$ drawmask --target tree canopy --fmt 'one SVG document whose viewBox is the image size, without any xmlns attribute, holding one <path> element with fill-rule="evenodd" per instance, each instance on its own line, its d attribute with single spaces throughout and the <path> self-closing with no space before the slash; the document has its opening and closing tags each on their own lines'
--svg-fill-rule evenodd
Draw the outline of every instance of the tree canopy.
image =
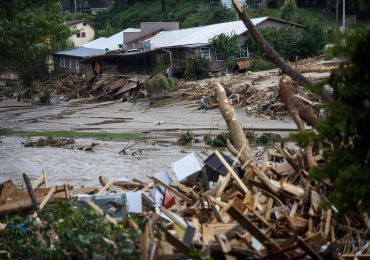
<svg viewBox="0 0 370 260">
<path fill-rule="evenodd" d="M 0 8 L 0 48 L 1 52 L 0 56 L 6 61 L 12 63 L 26 80 L 34 74 L 34 65 L 28 66 L 34 62 L 42 60 L 45 61 L 45 57 L 51 52 L 58 43 L 67 39 L 71 32 L 64 23 L 65 19 L 60 7 L 59 3 L 52 0 L 15 0 L 2 2 Z"/>
</svg>

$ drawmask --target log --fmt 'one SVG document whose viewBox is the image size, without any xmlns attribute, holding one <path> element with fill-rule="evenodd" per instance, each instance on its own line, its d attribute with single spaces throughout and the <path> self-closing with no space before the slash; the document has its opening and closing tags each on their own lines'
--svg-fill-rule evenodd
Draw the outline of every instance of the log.
<svg viewBox="0 0 370 260">
<path fill-rule="evenodd" d="M 289 113 L 296 124 L 299 131 L 302 132 L 306 132 L 303 120 L 301 119 L 299 111 L 296 104 L 299 101 L 295 102 L 296 98 L 293 96 L 292 91 L 292 79 L 288 76 L 284 76 L 280 79 L 279 88 L 279 94 L 281 98 L 284 102 L 289 112 Z M 305 149 L 307 162 L 309 167 L 309 168 L 316 167 L 317 165 L 316 161 L 314 159 L 312 150 L 312 146 L 310 143 Z M 311 118 L 310 120 L 312 120 L 312 115 L 310 116 L 305 115 L 306 119 Z M 312 124 L 316 124 L 316 128 L 318 124 L 318 120 L 315 120 L 317 122 L 311 122 Z M 309 113 L 306 110 L 305 113 Z"/>
<path fill-rule="evenodd" d="M 23 174 L 23 178 L 25 182 L 29 195 L 31 199 L 32 204 L 39 218 L 40 216 L 41 218 L 41 211 L 38 204 L 37 200 L 33 191 L 32 185 L 28 177 L 24 172 Z"/>
</svg>

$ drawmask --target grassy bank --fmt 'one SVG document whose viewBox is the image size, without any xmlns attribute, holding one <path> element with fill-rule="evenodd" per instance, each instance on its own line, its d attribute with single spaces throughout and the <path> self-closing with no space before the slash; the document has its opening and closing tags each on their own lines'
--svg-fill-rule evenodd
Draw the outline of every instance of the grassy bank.
<svg viewBox="0 0 370 260">
<path fill-rule="evenodd" d="M 70 130 L 62 131 L 18 131 L 7 129 L 0 129 L 0 136 L 11 136 L 34 137 L 49 137 L 72 138 L 87 138 L 103 140 L 139 140 L 144 138 L 141 134 L 133 133 L 113 133 L 91 132 L 83 132 Z"/>
</svg>

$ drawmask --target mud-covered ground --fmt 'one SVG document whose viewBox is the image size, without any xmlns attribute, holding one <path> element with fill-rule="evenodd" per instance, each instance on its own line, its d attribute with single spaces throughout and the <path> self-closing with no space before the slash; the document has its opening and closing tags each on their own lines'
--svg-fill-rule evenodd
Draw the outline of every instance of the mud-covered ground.
<svg viewBox="0 0 370 260">
<path fill-rule="evenodd" d="M 185 156 L 187 152 L 195 151 L 206 159 L 204 151 L 211 148 L 201 143 L 190 146 L 180 146 L 175 143 L 181 133 L 189 130 L 194 132 L 196 138 L 201 140 L 205 134 L 215 134 L 227 130 L 226 125 L 218 109 L 210 110 L 197 110 L 198 104 L 194 102 L 176 102 L 161 108 L 151 108 L 148 100 L 142 100 L 136 103 L 122 103 L 118 101 L 98 103 L 84 103 L 83 99 L 78 102 L 57 102 L 51 106 L 34 105 L 13 100 L 0 101 L 0 127 L 20 131 L 37 131 L 70 130 L 96 132 L 129 133 L 137 133 L 144 139 L 127 151 L 126 156 L 118 153 L 127 145 L 127 141 L 107 141 L 88 139 L 76 139 L 76 143 L 66 148 L 39 147 L 35 148 L 23 147 L 22 142 L 26 141 L 27 137 L 4 136 L 0 137 L 2 143 L 0 151 L 0 183 L 9 179 L 14 180 L 17 184 L 21 184 L 21 174 L 25 172 L 33 179 L 37 178 L 44 169 L 48 172 L 50 184 L 70 183 L 77 186 L 98 184 L 98 176 L 103 175 L 113 178 L 128 177 L 146 178 L 146 174 L 154 174 L 159 171 L 168 171 L 171 163 Z M 296 128 L 291 120 L 282 121 L 248 117 L 242 108 L 237 108 L 237 112 L 245 127 L 266 131 L 277 131 L 284 135 Z M 82 151 L 76 148 L 90 145 L 93 141 L 99 143 L 93 152 Z M 137 142 L 131 139 L 130 144 Z"/>
</svg>

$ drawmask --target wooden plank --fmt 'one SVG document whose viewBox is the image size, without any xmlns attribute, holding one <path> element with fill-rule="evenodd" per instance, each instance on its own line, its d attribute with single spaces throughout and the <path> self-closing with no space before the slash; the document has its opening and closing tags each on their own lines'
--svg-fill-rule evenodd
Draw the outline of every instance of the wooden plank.
<svg viewBox="0 0 370 260">
<path fill-rule="evenodd" d="M 254 237 L 261 243 L 266 247 L 267 247 L 269 243 L 275 247 L 273 248 L 280 249 L 280 247 L 273 240 L 268 237 L 261 231 L 246 217 L 241 214 L 236 208 L 232 206 L 227 211 L 230 215 L 233 218 Z"/>
<path fill-rule="evenodd" d="M 113 184 L 114 180 L 109 181 L 101 190 L 98 190 L 100 191 L 96 194 L 102 194 L 106 193 L 106 192 L 112 184 Z"/>
<path fill-rule="evenodd" d="M 221 176 L 219 177 L 220 181 L 220 186 L 217 191 L 215 195 L 216 198 L 221 196 L 224 190 L 228 184 L 231 178 L 231 174 L 229 171 L 225 177 Z"/>
<path fill-rule="evenodd" d="M 220 161 L 223 165 L 228 171 L 231 175 L 232 177 L 237 183 L 241 188 L 244 193 L 246 194 L 250 191 L 249 190 L 244 183 L 235 172 L 233 169 L 220 153 L 217 151 L 215 151 L 215 154 Z"/>
<path fill-rule="evenodd" d="M 299 236 L 297 238 L 297 242 L 300 247 L 309 255 L 315 260 L 323 260 L 323 258 L 313 250 L 309 244 L 304 241 L 304 239 Z"/>
<path fill-rule="evenodd" d="M 117 225 L 117 220 L 116 220 L 113 218 L 102 209 L 95 203 L 89 198 L 85 198 L 87 199 L 84 199 L 84 202 L 96 211 L 99 215 L 103 216 L 106 220 L 114 225 Z"/>
<path fill-rule="evenodd" d="M 273 180 L 270 179 L 270 183 L 276 187 L 285 191 L 300 198 L 302 198 L 303 197 L 305 192 L 304 189 L 298 186 L 296 186 L 292 184 L 284 182 L 281 182 Z"/>
<path fill-rule="evenodd" d="M 38 177 L 39 178 L 31 182 L 31 184 L 33 189 L 37 189 L 41 187 L 44 182 L 45 178 L 44 180 L 45 177 L 44 174 L 42 174 Z"/>
<path fill-rule="evenodd" d="M 148 175 L 148 177 L 152 179 L 153 181 L 166 188 L 173 194 L 182 199 L 190 203 L 194 201 L 193 200 L 181 193 L 172 187 L 164 183 L 160 180 L 158 179 L 153 176 Z"/>
<path fill-rule="evenodd" d="M 47 170 L 43 170 L 44 182 L 44 187 L 47 188 L 48 188 L 48 175 L 46 171 Z"/>
<path fill-rule="evenodd" d="M 269 228 L 273 231 L 276 232 L 276 229 L 262 216 L 256 211 L 253 209 L 248 205 L 247 204 L 247 208 L 262 222 Z"/>
<path fill-rule="evenodd" d="M 186 255 L 187 256 L 194 259 L 200 260 L 200 257 L 198 256 L 192 256 L 192 249 L 180 240 L 175 237 L 167 230 L 165 230 L 165 239 L 174 247 L 179 251 Z"/>
<path fill-rule="evenodd" d="M 55 186 L 54 188 L 51 188 L 45 197 L 42 201 L 39 206 L 40 210 L 42 210 L 48 202 L 52 196 L 56 191 L 56 190 Z M 35 217 L 37 216 L 37 212 L 34 212 L 32 216 Z"/>
<path fill-rule="evenodd" d="M 177 219 L 172 213 L 172 212 L 163 207 L 161 207 L 160 210 L 168 217 L 176 224 L 181 227 L 181 228 L 185 230 L 186 228 L 186 226 Z"/>
</svg>

